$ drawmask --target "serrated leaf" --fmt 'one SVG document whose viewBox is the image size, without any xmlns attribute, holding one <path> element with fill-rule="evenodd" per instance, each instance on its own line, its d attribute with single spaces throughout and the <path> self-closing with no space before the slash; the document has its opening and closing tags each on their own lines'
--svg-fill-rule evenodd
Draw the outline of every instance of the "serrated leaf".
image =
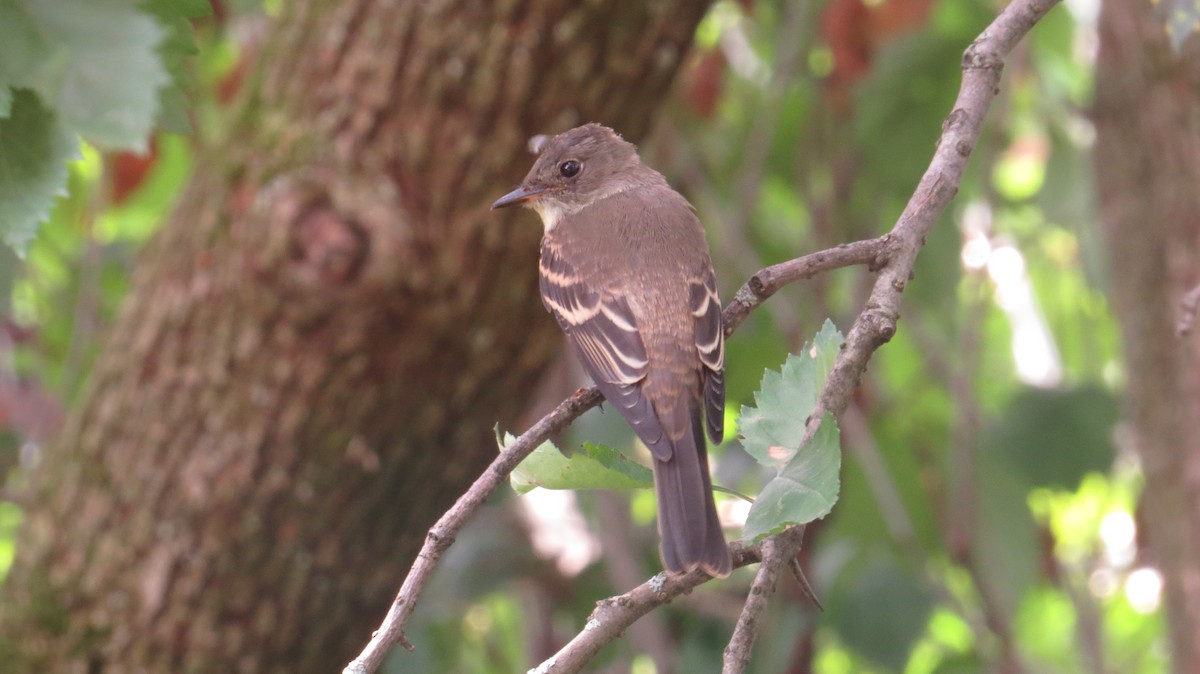
<svg viewBox="0 0 1200 674">
<path fill-rule="evenodd" d="M 598 489 L 621 490 L 653 487 L 653 478 L 650 469 L 625 457 L 613 448 L 585 443 L 582 452 L 567 457 L 550 442 L 545 442 L 533 451 L 511 474 L 510 483 L 517 493 L 524 494 L 538 487 L 549 489 Z M 513 436 L 505 434 L 505 445 L 511 444 Z"/>
<path fill-rule="evenodd" d="M 42 33 L 34 17 L 25 7 L 27 0 L 0 0 L 0 85 L 16 88 L 36 88 L 41 70 L 54 59 L 56 50 Z"/>
<path fill-rule="evenodd" d="M 198 53 L 191 19 L 211 15 L 211 7 L 206 0 L 145 0 L 141 7 L 157 19 L 167 34 L 159 49 L 165 67 L 170 75 L 171 82 L 159 90 L 159 112 L 157 123 L 160 128 L 173 133 L 190 134 L 192 130 L 188 113 L 191 106 L 190 95 L 195 89 L 193 72 L 186 67 L 188 59 Z"/>
<path fill-rule="evenodd" d="M 755 393 L 756 407 L 743 407 L 737 425 L 743 437 L 743 446 L 760 464 L 778 469 L 789 462 L 804 438 L 806 422 L 816 406 L 818 397 L 844 339 L 832 322 L 827 319 L 811 344 L 806 344 L 800 355 L 790 354 L 779 372 L 765 371 L 759 391 Z"/>
<path fill-rule="evenodd" d="M 154 19 L 136 8 L 132 0 L 0 0 L 0 63 L 4 63 L 0 81 L 36 90 L 47 106 L 56 112 L 61 125 L 102 146 L 142 151 L 158 113 L 158 90 L 170 81 L 158 51 L 166 33 Z"/>
<path fill-rule="evenodd" d="M 840 433 L 832 414 L 826 414 L 812 437 L 792 458 L 779 474 L 767 484 L 755 500 L 748 514 L 743 533 L 743 541 L 754 542 L 790 526 L 808 523 L 829 513 L 838 497 L 841 459 Z"/>
<path fill-rule="evenodd" d="M 34 92 L 23 89 L 15 92 L 10 116 L 0 120 L 0 237 L 20 255 L 24 255 L 40 224 L 48 218 L 56 197 L 64 195 L 68 171 L 67 162 L 78 156 L 78 142 L 74 135 L 63 130 L 52 114 L 42 106 Z"/>
</svg>

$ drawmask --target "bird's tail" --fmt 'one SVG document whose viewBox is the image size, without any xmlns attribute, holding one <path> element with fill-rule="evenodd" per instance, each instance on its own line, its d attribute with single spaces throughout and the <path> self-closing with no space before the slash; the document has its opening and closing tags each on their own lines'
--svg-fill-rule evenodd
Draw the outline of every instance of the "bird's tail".
<svg viewBox="0 0 1200 674">
<path fill-rule="evenodd" d="M 655 459 L 653 463 L 658 507 L 658 524 L 663 562 L 667 570 L 673 573 L 683 573 L 698 567 L 715 577 L 726 577 L 732 570 L 731 558 L 716 511 L 708 466 L 701 411 L 695 406 L 683 407 L 690 415 L 687 430 L 679 440 L 673 441 L 670 458 L 665 461 Z"/>
</svg>

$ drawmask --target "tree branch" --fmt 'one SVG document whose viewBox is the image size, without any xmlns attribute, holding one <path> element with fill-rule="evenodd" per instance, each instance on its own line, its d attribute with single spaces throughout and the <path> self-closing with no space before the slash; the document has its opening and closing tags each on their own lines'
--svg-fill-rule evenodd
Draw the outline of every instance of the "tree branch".
<svg viewBox="0 0 1200 674">
<path fill-rule="evenodd" d="M 726 335 L 731 335 L 748 314 L 786 284 L 832 269 L 863 264 L 880 273 L 865 306 L 854 323 L 828 377 L 807 431 L 810 436 L 826 411 L 841 417 L 873 352 L 895 334 L 901 298 L 925 238 L 955 194 L 999 83 L 1005 55 L 1058 0 L 1014 0 L 967 49 L 962 60 L 963 81 L 953 110 L 946 119 L 933 159 L 892 231 L 879 238 L 850 243 L 759 270 L 737 293 L 723 313 Z M 376 671 L 390 647 L 399 642 L 411 651 L 402 631 L 438 560 L 468 520 L 521 460 L 548 438 L 602 400 L 597 388 L 579 391 L 538 422 L 504 450 L 480 478 L 431 529 L 423 547 L 382 624 L 362 653 L 344 669 L 344 674 L 365 674 Z M 642 614 L 709 579 L 706 574 L 695 572 L 676 577 L 659 576 L 621 597 L 600 602 L 587 628 L 537 672 L 577 672 L 559 664 L 576 662 L 572 645 L 589 658 Z M 746 548 L 734 543 L 735 565 L 741 566 L 757 559 L 757 548 Z"/>
<path fill-rule="evenodd" d="M 403 630 L 415 607 L 417 598 L 429 581 L 438 561 L 468 521 L 518 464 L 537 447 L 601 401 L 602 396 L 596 387 L 579 390 L 522 434 L 500 454 L 473 485 L 431 529 L 422 548 L 381 626 L 361 653 L 343 669 L 343 674 L 369 674 L 375 672 L 392 646 L 398 643 L 410 651 L 413 646 L 405 640 Z M 821 272 L 848 266 L 873 263 L 882 252 L 886 237 L 845 244 L 762 269 L 746 282 L 723 312 L 726 336 L 731 334 L 747 315 L 783 286 Z"/>
<path fill-rule="evenodd" d="M 770 598 L 775 592 L 781 570 L 789 567 L 799 551 L 803 541 L 804 526 L 797 526 L 762 541 L 762 562 L 748 594 L 745 604 L 730 641 L 724 652 L 723 674 L 743 674 L 750 661 L 751 649 L 761 628 L 763 618 Z"/>
<path fill-rule="evenodd" d="M 661 573 L 625 594 L 599 601 L 582 630 L 556 654 L 531 670 L 531 674 L 573 674 L 580 671 L 599 651 L 602 647 L 617 638 L 641 616 L 710 580 L 711 576 L 700 570 L 694 570 L 686 574 L 672 575 Z M 736 542 L 729 544 L 734 568 L 739 568 L 762 560 L 762 544 L 747 546 Z"/>
<path fill-rule="evenodd" d="M 392 646 L 399 643 L 411 651 L 414 647 L 404 639 L 403 628 L 414 609 L 417 598 L 428 583 L 441 556 L 453 543 L 457 535 L 479 508 L 519 463 L 544 441 L 600 402 L 602 395 L 594 388 L 579 390 L 536 423 L 501 452 L 489 467 L 438 521 L 426 536 L 426 540 L 380 628 L 357 658 L 344 668 L 344 674 L 364 674 L 375 672 Z"/>
<path fill-rule="evenodd" d="M 839 245 L 833 248 L 809 254 L 759 270 L 739 289 L 724 311 L 723 316 L 726 337 L 732 334 L 750 313 L 783 287 L 798 280 L 811 278 L 819 273 L 849 266 L 867 265 L 869 270 L 875 271 L 884 266 L 890 234 L 877 238 L 864 240 Z"/>
<path fill-rule="evenodd" d="M 635 539 L 628 495 L 605 491 L 601 491 L 596 494 L 599 518 L 605 525 L 595 528 L 605 557 L 605 569 L 611 588 L 633 588 L 645 579 L 643 551 L 628 542 Z M 667 674 L 677 670 L 673 665 L 678 646 L 677 639 L 670 632 L 663 617 L 652 612 L 643 616 L 637 630 L 630 632 L 630 651 L 648 654 L 653 662 L 656 673 Z"/>
<path fill-rule="evenodd" d="M 841 417 L 872 354 L 895 334 L 903 292 L 912 274 L 917 255 L 934 225 L 956 193 L 970 155 L 981 133 L 984 120 L 992 100 L 998 92 L 1004 58 L 1015 45 L 1058 0 L 1013 0 L 965 51 L 962 62 L 963 79 L 954 107 L 942 125 L 942 133 L 930 164 L 893 229 L 880 240 L 886 241 L 885 261 L 864 307 L 852 327 L 830 373 L 808 427 L 809 436 L 827 411 Z"/>
</svg>

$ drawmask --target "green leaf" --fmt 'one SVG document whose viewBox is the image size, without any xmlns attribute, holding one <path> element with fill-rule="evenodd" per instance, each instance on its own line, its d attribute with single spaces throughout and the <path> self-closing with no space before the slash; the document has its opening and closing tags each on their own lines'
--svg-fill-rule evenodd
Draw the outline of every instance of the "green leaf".
<svg viewBox="0 0 1200 674">
<path fill-rule="evenodd" d="M 513 489 L 521 495 L 539 487 L 550 489 L 598 489 L 621 490 L 653 487 L 653 477 L 650 469 L 627 458 L 614 449 L 601 445 L 584 443 L 583 452 L 567 457 L 550 442 L 544 442 L 514 469 L 510 479 Z M 514 439 L 511 435 L 505 434 L 505 445 L 511 444 Z"/>
<path fill-rule="evenodd" d="M 176 16 L 187 19 L 203 18 L 212 15 L 212 8 L 209 0 L 145 0 L 141 6 L 147 11 L 156 15 L 171 16 Z"/>
<path fill-rule="evenodd" d="M 17 88 L 35 88 L 39 81 L 39 73 L 50 66 L 55 57 L 55 50 L 40 29 L 35 18 L 26 6 L 28 0 L 0 0 L 0 86 Z"/>
<path fill-rule="evenodd" d="M 743 533 L 743 540 L 753 542 L 783 530 L 787 526 L 802 524 L 818 519 L 829 513 L 838 497 L 840 462 L 840 434 L 833 415 L 826 414 L 811 439 L 792 458 L 776 478 L 772 479 L 757 497 L 748 514 Z"/>
<path fill-rule="evenodd" d="M 136 8 L 132 0 L 0 0 L 0 83 L 34 88 L 48 107 L 58 112 L 61 125 L 105 147 L 145 151 L 147 137 L 158 114 L 158 91 L 170 81 L 157 49 L 167 35 L 155 20 Z"/>
<path fill-rule="evenodd" d="M 980 659 L 976 652 L 950 654 L 939 662 L 931 674 L 984 674 L 990 670 Z"/>
<path fill-rule="evenodd" d="M 10 503 L 0 503 L 0 583 L 5 578 L 15 556 L 15 540 L 22 514 L 20 508 Z"/>
<path fill-rule="evenodd" d="M 0 84 L 0 119 L 4 119 L 10 116 L 13 97 L 12 90 L 7 86 L 1 83 Z"/>
<path fill-rule="evenodd" d="M 171 78 L 170 83 L 160 89 L 158 124 L 163 130 L 180 134 L 190 134 L 192 130 L 189 112 L 191 106 L 190 95 L 195 89 L 194 73 L 187 67 L 188 60 L 199 52 L 196 43 L 191 20 L 211 14 L 211 7 L 206 0 L 145 0 L 141 6 L 147 12 L 156 18 L 167 34 L 159 48 L 163 63 Z"/>
<path fill-rule="evenodd" d="M 62 129 L 51 112 L 43 108 L 34 92 L 22 89 L 16 92 L 9 118 L 0 119 L 0 237 L 20 255 L 24 255 L 40 224 L 48 218 L 56 197 L 64 195 L 68 171 L 67 162 L 79 156 L 77 138 Z"/>
<path fill-rule="evenodd" d="M 1111 466 L 1115 453 L 1112 436 L 1118 413 L 1116 398 L 1109 392 L 1095 385 L 1062 390 L 1052 390 L 1029 387 L 1017 393 L 1008 405 L 999 423 L 988 432 L 985 444 L 989 451 L 1005 454 L 1013 466 L 1023 475 L 1028 486 L 1061 487 L 1070 490 L 1076 490 L 1084 476 L 1090 472 L 1106 472 Z"/>
<path fill-rule="evenodd" d="M 787 464 L 792 459 L 804 438 L 806 422 L 816 406 L 817 399 L 844 339 L 830 320 L 826 321 L 810 346 L 806 344 L 800 355 L 790 354 L 779 373 L 768 370 L 764 374 L 760 390 L 755 393 L 756 408 L 743 407 L 737 425 L 743 437 L 743 446 L 760 464 L 778 469 Z"/>
<path fill-rule="evenodd" d="M 0 315 L 8 316 L 12 314 L 12 306 L 13 292 L 16 280 L 21 277 L 26 266 L 13 249 L 0 246 Z M 4 446 L 0 441 L 0 460 L 4 460 L 2 455 Z"/>
<path fill-rule="evenodd" d="M 976 501 L 971 543 L 973 556 L 978 566 L 976 571 L 981 591 L 986 592 L 1002 616 L 1007 619 L 1013 616 L 1026 592 L 1034 583 L 1038 574 L 1039 544 L 1037 529 L 1027 504 L 1028 490 L 1003 456 L 984 451 L 978 456 L 974 472 Z"/>
<path fill-rule="evenodd" d="M 886 549 L 868 548 L 859 552 L 861 562 L 849 566 L 838 578 L 828 596 L 829 621 L 840 638 L 847 646 L 890 671 L 904 671 L 914 644 L 925 632 L 933 606 L 932 596 L 926 584 L 909 568 L 898 561 Z"/>
</svg>

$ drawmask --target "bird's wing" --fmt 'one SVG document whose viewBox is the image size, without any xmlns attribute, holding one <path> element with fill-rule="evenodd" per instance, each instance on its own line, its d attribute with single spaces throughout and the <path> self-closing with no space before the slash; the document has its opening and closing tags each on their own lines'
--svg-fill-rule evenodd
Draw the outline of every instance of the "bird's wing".
<svg viewBox="0 0 1200 674">
<path fill-rule="evenodd" d="M 718 444 L 722 441 L 725 397 L 724 370 L 724 341 L 722 311 L 715 285 L 715 277 L 711 267 L 706 267 L 703 273 L 689 281 L 690 310 L 694 318 L 694 336 L 697 352 L 704 367 L 704 390 L 706 426 L 710 439 Z"/>
<path fill-rule="evenodd" d="M 655 455 L 662 459 L 670 456 L 670 444 L 648 398 L 644 396 L 640 384 L 649 371 L 649 359 L 634 316 L 625 297 L 593 286 L 582 278 L 554 245 L 543 245 L 540 266 L 540 289 L 544 305 L 555 317 L 575 348 L 586 370 L 609 401 L 630 424 L 636 433 Z"/>
</svg>

